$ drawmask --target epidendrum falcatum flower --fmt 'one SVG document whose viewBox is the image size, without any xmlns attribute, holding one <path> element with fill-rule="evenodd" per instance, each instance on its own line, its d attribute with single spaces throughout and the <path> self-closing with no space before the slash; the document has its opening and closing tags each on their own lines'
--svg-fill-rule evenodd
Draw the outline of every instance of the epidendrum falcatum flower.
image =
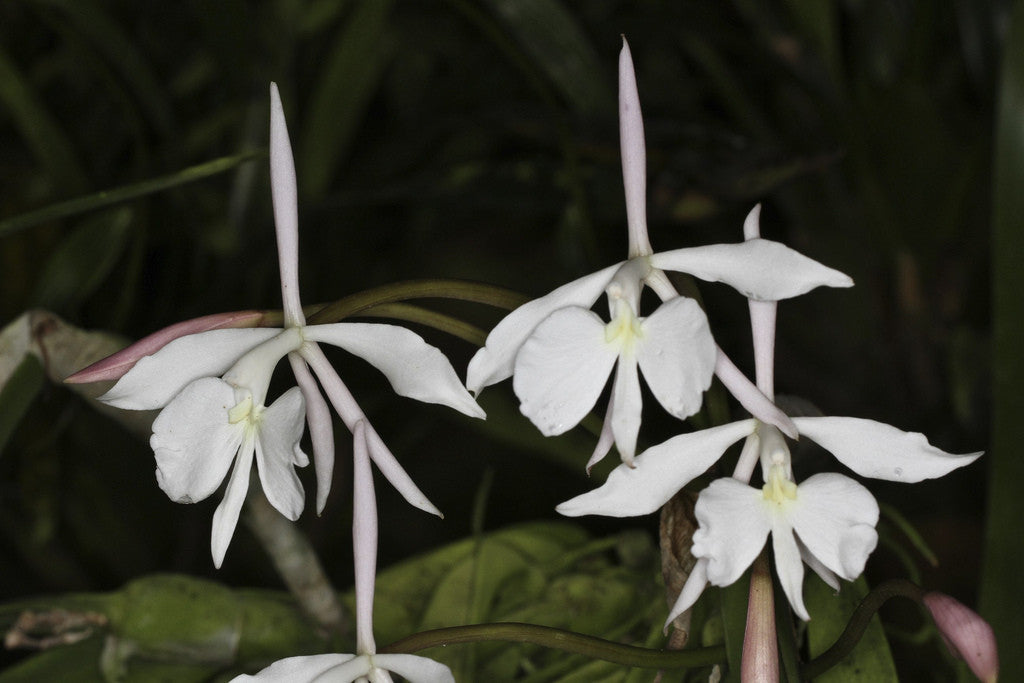
<svg viewBox="0 0 1024 683">
<path fill-rule="evenodd" d="M 771 534 L 776 570 L 785 593 L 798 617 L 810 619 L 801 596 L 805 562 L 827 583 L 838 591 L 838 576 L 850 581 L 858 577 L 877 542 L 876 524 L 880 513 L 876 501 L 864 486 L 843 474 L 819 473 L 798 484 L 794 479 L 789 449 L 779 429 L 753 418 L 675 437 L 638 455 L 633 467 L 617 466 L 602 486 L 559 505 L 557 511 L 569 516 L 593 514 L 620 517 L 648 514 L 662 507 L 677 491 L 715 464 L 729 446 L 747 437 L 733 477 L 714 480 L 699 496 L 694 511 L 699 527 L 693 535 L 692 555 L 698 559 L 666 621 L 666 625 L 696 602 L 707 583 L 723 587 L 736 581 L 753 562 Z M 840 462 L 861 476 L 908 483 L 939 477 L 974 461 L 981 453 L 954 455 L 933 447 L 922 434 L 905 432 L 875 421 L 846 417 L 797 417 L 792 419 L 799 433 L 832 452 Z M 774 398 L 772 365 L 775 328 L 775 302 L 750 301 L 758 386 L 769 398 Z M 761 466 L 764 483 L 760 489 L 747 484 L 757 461 Z M 756 214 L 745 223 L 747 240 L 756 239 L 759 232 Z"/>
<path fill-rule="evenodd" d="M 163 409 L 154 422 L 151 444 L 156 455 L 158 484 L 175 502 L 194 502 L 211 496 L 234 464 L 224 498 L 214 516 L 211 547 L 215 565 L 220 566 L 234 530 L 247 491 L 253 458 L 268 501 L 289 519 L 297 519 L 304 505 L 304 493 L 294 468 L 309 463 L 298 444 L 308 417 L 317 477 L 317 510 L 322 511 L 330 488 L 334 459 L 333 429 L 329 409 L 317 386 L 317 380 L 346 426 L 354 432 L 359 424 L 362 444 L 381 472 L 412 505 L 435 514 L 440 514 L 394 458 L 319 347 L 320 342 L 338 346 L 369 362 L 384 373 L 397 394 L 447 406 L 474 417 L 484 416 L 443 354 L 410 330 L 387 324 L 349 323 L 307 325 L 299 300 L 297 186 L 290 143 L 278 90 L 272 83 L 270 149 L 271 183 L 278 246 L 284 314 L 284 328 L 217 329 L 179 337 L 142 358 L 100 399 L 113 406 L 128 409 Z M 266 406 L 267 393 L 275 366 L 287 355 L 298 385 Z"/>
<path fill-rule="evenodd" d="M 848 287 L 852 280 L 774 241 L 762 239 L 653 253 L 648 237 L 646 221 L 646 159 L 642 117 L 631 55 L 624 40 L 619 63 L 620 133 L 629 240 L 628 259 L 565 285 L 516 309 L 495 327 L 468 367 L 467 387 L 475 393 L 510 376 L 524 414 L 546 435 L 559 435 L 576 425 L 593 407 L 615 365 L 616 374 L 602 434 L 589 467 L 607 453 L 613 441 L 625 463 L 633 460 L 641 417 L 640 371 L 658 402 L 673 416 L 684 419 L 697 411 L 715 373 L 751 413 L 795 436 L 790 420 L 748 382 L 714 342 L 706 316 L 695 300 L 679 296 L 664 271 L 684 272 L 707 281 L 726 283 L 754 300 L 778 300 L 802 294 L 818 286 Z M 640 296 L 644 285 L 650 287 L 664 301 L 650 316 L 640 316 Z M 611 321 L 607 323 L 589 309 L 603 293 L 607 296 Z"/>
</svg>

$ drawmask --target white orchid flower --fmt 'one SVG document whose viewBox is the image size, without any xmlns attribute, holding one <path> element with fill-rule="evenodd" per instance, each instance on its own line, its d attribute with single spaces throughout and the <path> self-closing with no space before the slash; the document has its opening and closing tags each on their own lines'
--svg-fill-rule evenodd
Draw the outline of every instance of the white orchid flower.
<svg viewBox="0 0 1024 683">
<path fill-rule="evenodd" d="M 423 657 L 406 654 L 370 655 L 332 654 L 291 657 L 277 661 L 254 675 L 239 675 L 229 683 L 242 683 L 246 681 L 256 681 L 268 683 L 348 683 L 361 680 L 373 683 L 389 683 L 393 680 L 388 672 L 393 672 L 402 676 L 411 683 L 452 683 L 456 680 L 447 666 Z"/>
<path fill-rule="evenodd" d="M 706 585 L 726 586 L 735 582 L 759 555 L 767 538 L 771 533 L 776 571 L 784 591 L 796 614 L 803 620 L 810 619 L 802 598 L 803 564 L 807 563 L 835 590 L 839 590 L 838 576 L 851 582 L 861 574 L 868 557 L 877 545 L 878 505 L 869 491 L 851 478 L 835 473 L 815 474 L 798 486 L 792 478 L 789 450 L 777 428 L 762 425 L 759 435 L 762 466 L 765 482 L 761 490 L 733 478 L 718 479 L 701 492 L 694 510 L 699 526 L 694 533 L 691 551 L 697 562 L 669 615 L 666 625 L 694 604 Z"/>
<path fill-rule="evenodd" d="M 757 240 L 653 253 L 648 238 L 645 207 L 646 159 L 642 117 L 630 50 L 624 40 L 619 63 L 620 133 L 629 240 L 629 259 L 564 285 L 516 309 L 498 324 L 469 364 L 466 386 L 475 393 L 514 374 L 514 388 L 524 414 L 547 436 L 560 434 L 575 426 L 593 407 L 614 365 L 618 367 L 601 439 L 588 467 L 605 455 L 614 441 L 625 463 L 633 460 L 642 407 L 638 367 L 657 399 L 669 413 L 683 420 L 697 411 L 715 373 L 752 414 L 794 436 L 793 424 L 741 374 L 714 342 L 706 316 L 695 301 L 678 296 L 664 271 L 684 272 L 710 282 L 724 282 L 754 300 L 777 300 L 800 295 L 820 286 L 851 287 L 851 279 L 771 240 Z M 642 287 L 650 286 L 664 302 L 651 316 L 638 315 Z M 611 321 L 607 324 L 589 309 L 604 292 L 608 297 Z"/>
<path fill-rule="evenodd" d="M 356 654 L 324 654 L 286 658 L 278 661 L 254 675 L 244 675 L 233 678 L 231 682 L 262 681 L 269 683 L 304 683 L 316 681 L 343 683 L 362 681 L 380 683 L 393 681 L 389 672 L 397 673 L 412 683 L 455 683 L 449 667 L 427 658 L 406 654 L 377 654 L 372 625 L 372 618 L 377 548 L 378 524 L 374 486 L 370 462 L 370 445 L 365 422 L 359 421 L 353 428 L 354 443 L 353 456 L 353 544 L 355 579 Z"/>
<path fill-rule="evenodd" d="M 778 428 L 752 418 L 674 437 L 637 455 L 634 466 L 619 465 L 602 486 L 558 505 L 557 510 L 566 516 L 597 515 L 620 517 L 648 514 L 660 509 L 674 494 L 717 462 L 728 447 L 746 437 L 733 478 L 716 480 L 700 494 L 694 511 L 700 526 L 694 535 L 692 553 L 698 559 L 665 625 L 695 603 L 708 582 L 721 586 L 732 584 L 756 558 L 771 532 L 779 578 L 794 610 L 804 619 L 809 619 L 802 600 L 803 561 L 838 591 L 838 576 L 851 581 L 859 575 L 878 538 L 874 530 L 878 515 L 878 505 L 866 488 L 846 476 L 831 473 L 814 475 L 798 486 L 793 479 L 789 450 Z M 875 421 L 846 417 L 798 417 L 792 419 L 799 433 L 830 451 L 840 462 L 861 476 L 908 483 L 939 477 L 973 462 L 982 452 L 954 455 L 933 447 L 921 433 L 909 433 Z M 774 397 L 773 365 L 776 303 L 751 300 L 750 305 L 758 387 L 769 399 Z M 765 485 L 760 490 L 747 485 L 756 462 L 761 462 Z M 758 239 L 757 215 L 749 217 L 744 227 L 746 240 Z"/>
<path fill-rule="evenodd" d="M 304 465 L 308 461 L 297 447 L 304 416 L 308 419 L 317 474 L 317 511 L 322 511 L 329 493 L 334 461 L 333 427 L 329 409 L 317 385 L 317 380 L 348 429 L 364 422 L 370 456 L 388 479 L 411 504 L 434 514 L 441 514 L 412 481 L 370 425 L 358 404 L 319 348 L 319 342 L 335 345 L 369 362 L 384 373 L 396 393 L 417 400 L 445 405 L 473 417 L 485 417 L 441 352 L 407 329 L 387 324 L 343 323 L 307 326 L 299 298 L 297 192 L 294 163 L 277 85 L 272 84 L 270 146 L 271 180 L 284 308 L 284 328 L 216 329 L 176 338 L 136 363 L 101 399 L 112 406 L 129 409 L 164 409 L 155 422 L 151 444 L 156 452 L 159 484 L 175 501 L 192 502 L 206 498 L 216 489 L 237 453 L 236 465 L 222 505 L 218 509 L 212 541 L 215 562 L 219 567 L 237 519 L 254 453 L 263 488 L 271 504 L 292 520 L 302 511 L 303 493 L 291 465 Z M 273 369 L 287 355 L 302 395 L 290 390 L 268 407 L 263 406 Z"/>
</svg>

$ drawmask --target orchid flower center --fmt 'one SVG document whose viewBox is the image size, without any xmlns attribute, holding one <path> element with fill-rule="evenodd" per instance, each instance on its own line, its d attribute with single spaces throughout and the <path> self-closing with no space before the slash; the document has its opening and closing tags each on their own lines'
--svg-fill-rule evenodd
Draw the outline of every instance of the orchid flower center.
<svg viewBox="0 0 1024 683">
<path fill-rule="evenodd" d="M 247 394 L 245 398 L 228 411 L 228 420 L 230 424 L 236 424 L 248 419 L 252 413 L 253 407 L 253 399 L 251 394 Z"/>
<path fill-rule="evenodd" d="M 773 465 L 769 470 L 768 479 L 763 487 L 763 494 L 766 500 L 774 503 L 778 505 L 783 505 L 797 499 L 797 485 L 787 477 L 785 466 L 781 464 Z"/>
<path fill-rule="evenodd" d="M 640 319 L 636 316 L 628 303 L 619 298 L 616 302 L 616 315 L 605 327 L 605 342 L 611 344 L 619 344 L 623 352 L 629 352 L 632 348 L 634 340 L 643 336 L 643 331 Z"/>
</svg>

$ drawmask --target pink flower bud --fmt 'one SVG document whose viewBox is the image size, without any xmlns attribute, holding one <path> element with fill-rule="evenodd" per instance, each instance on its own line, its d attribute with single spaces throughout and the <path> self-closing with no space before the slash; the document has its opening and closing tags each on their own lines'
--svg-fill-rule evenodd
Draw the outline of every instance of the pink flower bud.
<svg viewBox="0 0 1024 683">
<path fill-rule="evenodd" d="M 978 679 L 986 683 L 994 683 L 998 677 L 998 657 L 996 639 L 993 629 L 981 616 L 952 597 L 938 592 L 929 592 L 923 597 L 923 601 L 929 610 L 946 644 L 954 655 L 964 660 Z"/>
<path fill-rule="evenodd" d="M 140 358 L 154 353 L 170 342 L 186 335 L 218 329 L 231 328 L 245 328 L 258 326 L 264 315 L 261 311 L 240 311 L 205 316 L 177 323 L 155 332 L 111 355 L 66 378 L 63 382 L 76 384 L 118 379 L 128 372 Z"/>
</svg>

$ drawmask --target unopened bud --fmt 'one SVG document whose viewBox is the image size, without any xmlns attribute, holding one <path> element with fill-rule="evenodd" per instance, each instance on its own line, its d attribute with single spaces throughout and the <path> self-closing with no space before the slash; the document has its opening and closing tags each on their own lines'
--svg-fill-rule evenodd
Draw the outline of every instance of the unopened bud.
<svg viewBox="0 0 1024 683">
<path fill-rule="evenodd" d="M 929 592 L 923 598 L 923 602 L 929 610 L 944 640 L 952 653 L 965 662 L 977 678 L 986 683 L 994 683 L 998 678 L 998 657 L 996 639 L 993 629 L 981 616 L 952 597 L 938 592 Z"/>
<path fill-rule="evenodd" d="M 65 383 L 78 384 L 107 380 L 117 380 L 129 371 L 140 358 L 154 353 L 173 340 L 188 335 L 217 329 L 232 328 L 246 328 L 258 326 L 264 317 L 264 313 L 260 311 L 240 311 L 227 313 L 215 314 L 177 323 L 156 332 L 64 379 Z"/>
</svg>

